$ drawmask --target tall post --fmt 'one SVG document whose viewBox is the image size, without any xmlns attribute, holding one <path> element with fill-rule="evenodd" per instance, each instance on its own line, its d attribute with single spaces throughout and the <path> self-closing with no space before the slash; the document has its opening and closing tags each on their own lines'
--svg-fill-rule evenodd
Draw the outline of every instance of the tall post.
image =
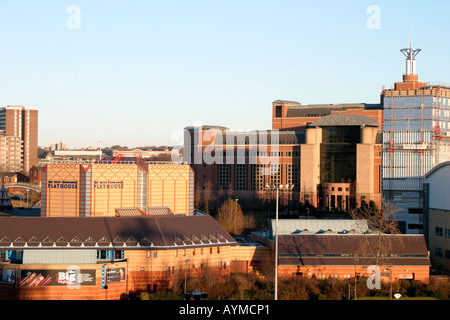
<svg viewBox="0 0 450 320">
<path fill-rule="evenodd" d="M 275 291 L 274 296 L 275 294 L 275 300 L 278 300 L 278 212 L 279 192 L 279 188 L 277 185 L 276 206 L 276 224 L 275 243 L 275 280 L 274 278 L 275 286 Z"/>
<path fill-rule="evenodd" d="M 391 267 L 390 272 L 390 300 L 392 300 L 392 284 L 393 286 L 392 281 L 392 273 L 393 271 Z"/>
<path fill-rule="evenodd" d="M 187 290 L 186 292 L 187 278 L 187 265 L 190 260 L 191 259 L 186 259 L 185 262 L 185 277 L 184 281 L 185 279 L 184 284 L 184 294 L 186 294 Z"/>
</svg>

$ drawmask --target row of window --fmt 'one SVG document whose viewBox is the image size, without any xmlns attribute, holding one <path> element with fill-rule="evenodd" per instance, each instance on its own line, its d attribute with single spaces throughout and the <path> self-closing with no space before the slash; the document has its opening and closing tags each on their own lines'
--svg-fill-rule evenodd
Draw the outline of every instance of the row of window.
<svg viewBox="0 0 450 320">
<path fill-rule="evenodd" d="M 97 250 L 97 259 L 100 260 L 119 260 L 124 259 L 124 251 L 122 250 Z M 0 258 L 3 260 L 22 260 L 23 255 L 23 251 L 21 250 L 0 250 Z"/>
<path fill-rule="evenodd" d="M 180 265 L 178 267 L 178 271 L 190 269 L 196 269 L 197 266 L 198 268 L 198 265 L 192 264 L 186 265 L 188 264 L 184 265 L 186 266 Z M 167 269 L 168 274 L 175 274 L 175 272 L 177 269 L 175 266 L 168 266 Z M 220 269 L 226 270 L 227 268 L 227 263 L 223 262 L 218 262 L 217 265 L 219 268 Z M 211 265 L 205 265 L 204 263 L 200 263 L 200 268 L 211 267 Z"/>
<path fill-rule="evenodd" d="M 442 248 L 436 247 L 435 250 L 435 256 L 437 257 L 446 257 L 444 258 L 446 259 L 450 259 L 450 250 L 445 250 L 445 256 L 444 255 L 444 250 Z"/>
<path fill-rule="evenodd" d="M 190 249 L 184 249 L 174 250 L 174 253 L 175 257 L 184 256 L 185 256 L 189 255 L 189 251 L 192 256 L 194 256 L 197 254 L 203 255 L 208 253 L 211 254 L 215 253 L 220 254 L 221 250 L 221 249 L 218 245 L 218 247 L 201 248 L 197 249 L 196 248 Z M 159 251 L 148 251 L 147 254 L 147 258 L 157 258 L 158 252 Z"/>
<path fill-rule="evenodd" d="M 252 190 L 261 190 L 265 189 L 265 175 L 269 175 L 269 184 L 273 185 L 277 185 L 281 184 L 281 173 L 284 168 L 281 164 L 271 164 L 267 166 L 263 164 L 254 164 L 252 167 Z M 244 164 L 236 164 L 234 172 L 234 190 L 247 190 L 248 165 Z M 225 189 L 228 188 L 231 181 L 231 166 L 228 164 L 220 164 L 218 167 L 218 178 L 219 186 Z M 285 166 L 287 175 L 286 180 L 289 185 L 296 185 L 298 188 L 300 168 L 299 164 L 286 164 Z"/>
<path fill-rule="evenodd" d="M 220 254 L 222 248 L 218 247 L 208 247 L 210 248 L 188 249 L 175 250 L 175 257 L 189 255 L 189 251 L 192 256 L 194 256 L 197 254 L 203 255 L 204 254 L 211 254 L 215 253 Z M 124 259 L 124 250 L 97 250 L 97 260 L 119 260 Z M 22 251 L 10 250 L 0 250 L 0 258 L 7 260 L 15 259 L 15 257 L 22 256 Z M 147 258 L 157 258 L 158 251 L 147 251 Z"/>
<path fill-rule="evenodd" d="M 438 236 L 443 236 L 443 228 L 441 227 L 435 227 L 435 235 Z M 445 229 L 445 236 L 446 238 L 450 238 L 450 229 Z"/>
</svg>

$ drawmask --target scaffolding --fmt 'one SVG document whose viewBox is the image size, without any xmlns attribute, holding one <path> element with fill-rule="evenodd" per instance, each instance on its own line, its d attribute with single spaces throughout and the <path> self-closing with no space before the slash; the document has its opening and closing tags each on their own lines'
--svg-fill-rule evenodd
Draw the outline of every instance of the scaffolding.
<svg viewBox="0 0 450 320">
<path fill-rule="evenodd" d="M 402 215 L 415 214 L 408 217 L 412 224 L 421 225 L 423 217 L 415 213 L 422 213 L 423 203 L 423 188 L 424 176 L 435 166 L 450 159 L 450 88 L 437 86 L 427 86 L 418 90 L 388 90 L 383 92 L 384 117 L 383 126 L 383 197 L 385 201 L 394 204 Z"/>
</svg>

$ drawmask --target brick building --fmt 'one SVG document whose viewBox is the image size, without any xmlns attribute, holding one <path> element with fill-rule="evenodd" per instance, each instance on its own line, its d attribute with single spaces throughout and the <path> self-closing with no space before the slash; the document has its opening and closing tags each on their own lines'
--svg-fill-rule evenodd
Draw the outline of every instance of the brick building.
<svg viewBox="0 0 450 320">
<path fill-rule="evenodd" d="M 22 144 L 22 154 L 21 156 L 22 166 L 21 170 L 27 174 L 33 165 L 37 163 L 38 159 L 38 109 L 26 108 L 22 106 L 7 106 L 0 108 L 0 131 L 3 131 L 6 136 L 19 138 Z M 20 160 L 16 158 L 16 162 Z"/>
<path fill-rule="evenodd" d="M 339 113 L 331 108 L 325 108 L 328 114 L 302 107 L 304 118 L 292 117 L 292 123 L 288 125 L 282 121 L 274 123 L 274 127 L 283 129 L 261 130 L 242 132 L 234 132 L 224 127 L 216 126 L 186 127 L 182 160 L 194 167 L 196 186 L 201 193 L 207 186 L 217 193 L 230 191 L 240 199 L 269 199 L 274 196 L 273 191 L 268 190 L 267 185 L 278 185 L 289 186 L 288 190 L 282 194 L 282 201 L 308 204 L 320 209 L 339 209 L 346 210 L 352 207 L 359 207 L 363 202 L 381 205 L 381 124 L 377 121 L 382 114 L 381 110 L 360 108 L 352 109 L 349 105 L 339 106 Z M 295 128 L 294 123 L 300 124 Z"/>
<path fill-rule="evenodd" d="M 380 235 L 376 232 L 371 232 L 365 220 L 321 220 L 280 220 L 278 237 L 279 245 L 279 264 L 278 273 L 280 278 L 305 277 L 315 277 L 319 279 L 326 279 L 330 277 L 341 280 L 353 279 L 357 276 L 366 278 L 372 274 L 367 271 L 369 266 L 376 265 L 380 268 L 381 279 L 385 282 L 390 282 L 392 269 L 392 281 L 396 282 L 401 279 L 414 280 L 429 284 L 430 260 L 424 235 L 386 234 Z M 275 238 L 273 233 L 257 233 L 252 234 L 252 240 L 267 244 L 271 249 L 271 257 L 274 262 Z M 273 220 L 271 229 L 276 230 Z"/>
<path fill-rule="evenodd" d="M 179 216 L 78 218 L 5 217 L 1 218 L 0 235 L 0 272 L 0 299 L 79 300 L 118 300 L 122 295 L 137 290 L 164 290 L 173 286 L 184 287 L 184 276 L 191 277 L 199 276 L 207 271 L 216 277 L 229 275 L 236 255 L 233 250 L 237 243 L 211 216 Z"/>
<path fill-rule="evenodd" d="M 383 113 L 380 104 L 357 103 L 337 104 L 325 104 L 303 105 L 297 101 L 275 100 L 272 104 L 272 129 L 283 130 L 304 131 L 308 125 L 322 117 L 338 113 L 347 114 L 360 115 L 369 117 L 375 120 L 382 126 L 383 124 Z"/>
</svg>

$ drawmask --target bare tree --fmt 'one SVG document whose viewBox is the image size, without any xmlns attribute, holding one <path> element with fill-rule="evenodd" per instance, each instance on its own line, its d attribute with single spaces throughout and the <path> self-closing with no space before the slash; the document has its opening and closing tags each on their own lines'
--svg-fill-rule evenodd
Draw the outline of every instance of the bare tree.
<svg viewBox="0 0 450 320">
<path fill-rule="evenodd" d="M 364 237 L 364 241 L 361 243 L 360 254 L 373 256 L 375 260 L 375 264 L 378 265 L 382 257 L 391 251 L 392 247 L 392 237 L 388 236 L 390 235 L 399 233 L 398 226 L 398 222 L 395 218 L 395 209 L 391 204 L 387 204 L 378 209 L 374 206 L 361 206 L 361 208 L 352 210 L 349 212 L 351 217 L 354 219 L 367 221 L 368 227 L 367 237 Z"/>
</svg>

